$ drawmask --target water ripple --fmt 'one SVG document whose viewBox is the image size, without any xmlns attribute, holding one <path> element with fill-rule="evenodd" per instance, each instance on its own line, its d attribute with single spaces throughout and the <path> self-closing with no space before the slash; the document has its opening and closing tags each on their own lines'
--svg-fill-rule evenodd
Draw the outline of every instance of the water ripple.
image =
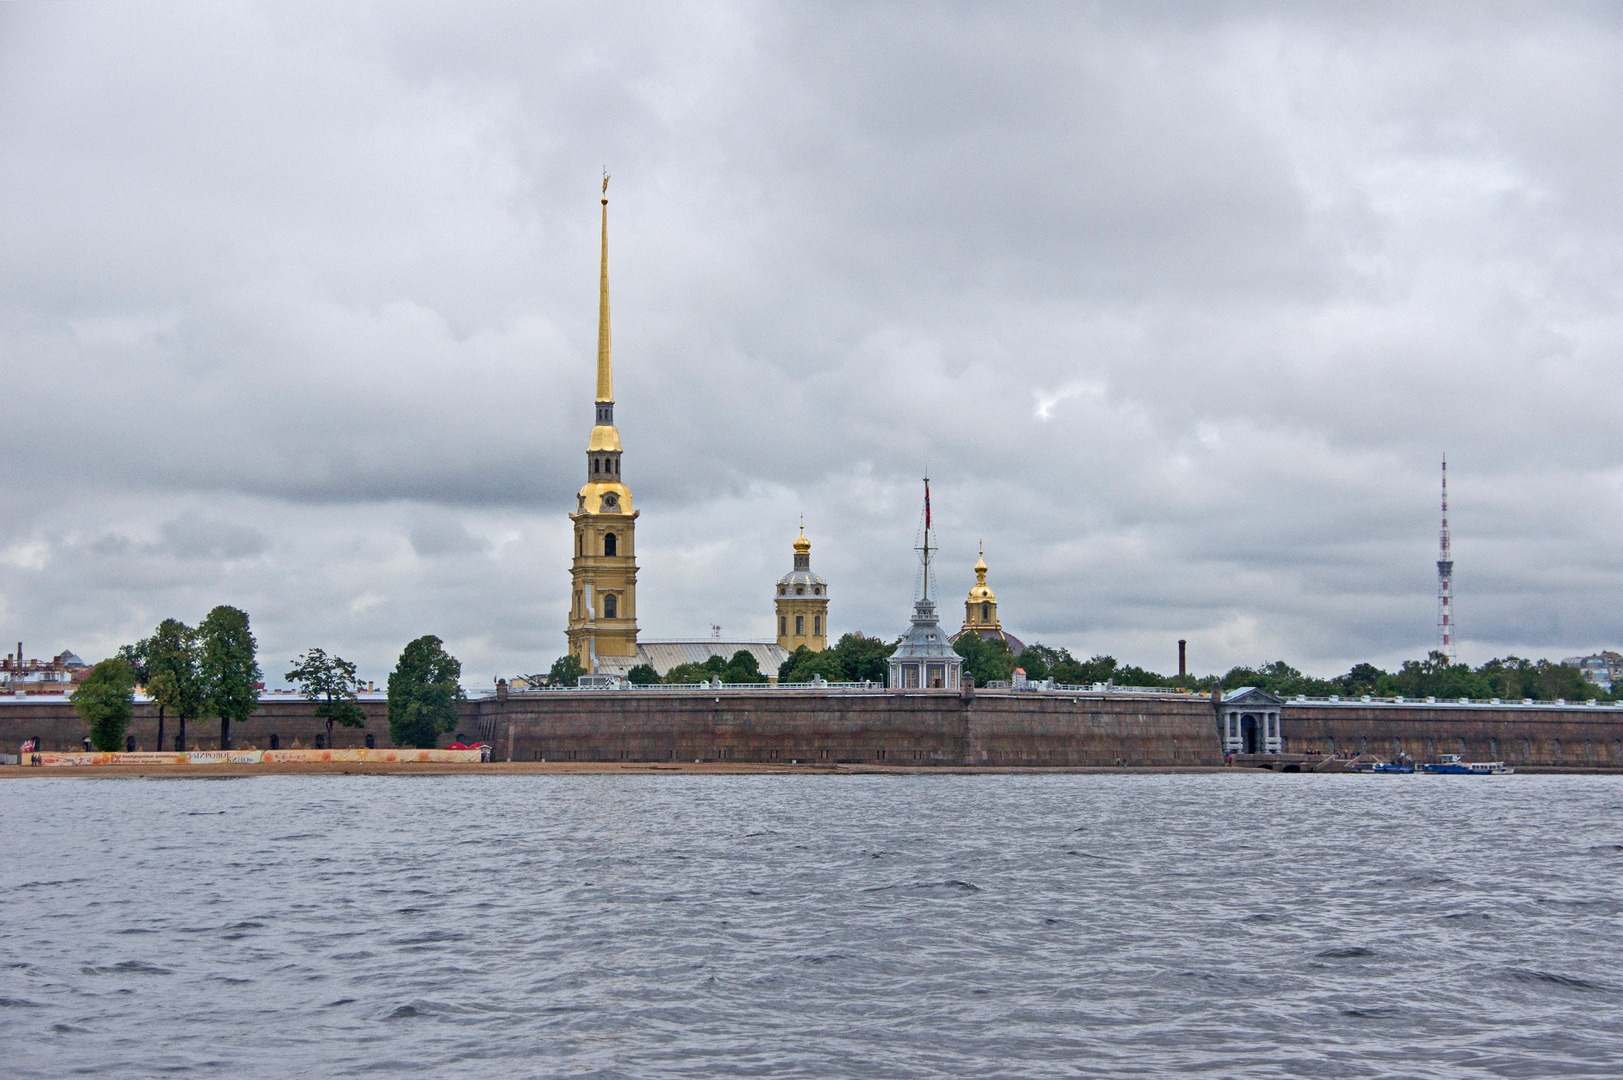
<svg viewBox="0 0 1623 1080">
<path fill-rule="evenodd" d="M 34 1034 L 7 1047 L 7 1077 L 176 1074 L 192 1077 L 896 1077 L 1613 1077 L 1623 1052 L 1623 906 L 1615 876 L 1623 779 L 1523 775 L 1483 784 L 1250 773 L 1193 775 L 807 776 L 262 777 L 220 782 L 39 779 L 0 783 L 9 844 L 0 872 L 8 932 L 0 937 L 0 1008 Z"/>
</svg>

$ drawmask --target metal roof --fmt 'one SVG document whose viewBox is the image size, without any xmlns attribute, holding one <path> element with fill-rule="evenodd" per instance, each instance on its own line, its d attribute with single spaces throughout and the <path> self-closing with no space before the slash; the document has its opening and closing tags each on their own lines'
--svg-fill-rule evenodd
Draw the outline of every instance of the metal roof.
<svg viewBox="0 0 1623 1080">
<path fill-rule="evenodd" d="M 738 651 L 745 651 L 754 656 L 764 677 L 775 679 L 779 668 L 790 654 L 775 642 L 726 642 L 706 639 L 695 641 L 659 641 L 639 643 L 636 657 L 597 657 L 596 670 L 604 674 L 625 674 L 638 664 L 650 664 L 662 678 L 672 669 L 682 664 L 703 662 L 714 655 L 728 661 Z"/>
</svg>

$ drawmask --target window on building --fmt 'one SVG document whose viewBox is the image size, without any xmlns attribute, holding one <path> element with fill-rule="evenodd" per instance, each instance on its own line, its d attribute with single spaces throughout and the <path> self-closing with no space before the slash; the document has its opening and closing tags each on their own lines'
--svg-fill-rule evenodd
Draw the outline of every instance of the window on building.
<svg viewBox="0 0 1623 1080">
<path fill-rule="evenodd" d="M 818 586 L 814 586 L 813 591 L 814 595 L 822 595 L 822 586 Z"/>
<path fill-rule="evenodd" d="M 780 636 L 787 636 L 787 616 L 780 616 L 780 628 L 779 632 Z"/>
<path fill-rule="evenodd" d="M 805 585 L 796 585 L 796 595 L 804 595 L 805 591 Z"/>
<path fill-rule="evenodd" d="M 593 466 L 593 472 L 597 473 L 601 471 L 601 459 L 594 459 Z"/>
<path fill-rule="evenodd" d="M 610 619 L 617 618 L 617 597 L 612 594 L 605 594 L 603 602 L 604 617 Z"/>
<path fill-rule="evenodd" d="M 814 636 L 822 636 L 821 616 L 814 616 Z"/>
<path fill-rule="evenodd" d="M 804 615 L 797 615 L 795 618 L 795 636 L 804 636 Z"/>
<path fill-rule="evenodd" d="M 778 587 L 778 595 L 785 595 L 787 591 L 786 586 L 780 584 Z"/>
<path fill-rule="evenodd" d="M 982 603 L 981 617 L 983 621 L 989 621 L 990 603 Z"/>
<path fill-rule="evenodd" d="M 605 534 L 604 541 L 604 552 L 605 556 L 615 556 L 617 553 L 617 539 L 616 534 L 610 532 Z"/>
</svg>

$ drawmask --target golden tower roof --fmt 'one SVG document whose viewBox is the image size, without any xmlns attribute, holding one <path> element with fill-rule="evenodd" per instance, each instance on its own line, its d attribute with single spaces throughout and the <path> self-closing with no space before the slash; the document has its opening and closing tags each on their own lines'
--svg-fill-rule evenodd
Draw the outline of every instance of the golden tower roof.
<svg viewBox="0 0 1623 1080">
<path fill-rule="evenodd" d="M 809 554 L 811 546 L 810 541 L 804 536 L 803 525 L 802 525 L 798 539 L 794 541 L 793 547 L 796 554 Z"/>
</svg>

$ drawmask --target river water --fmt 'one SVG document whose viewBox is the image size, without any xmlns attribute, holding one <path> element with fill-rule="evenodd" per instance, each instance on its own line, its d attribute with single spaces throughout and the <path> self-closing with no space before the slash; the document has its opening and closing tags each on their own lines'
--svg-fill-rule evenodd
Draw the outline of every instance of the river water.
<svg viewBox="0 0 1623 1080">
<path fill-rule="evenodd" d="M 1623 779 L 1582 776 L 1443 777 L 1289 776 L 1250 772 L 1197 775 L 290 777 L 208 780 L 29 779 L 0 782 L 6 857 L 0 862 L 2 1071 L 12 1077 L 970 1077 L 1618 1077 L 1623 1067 Z"/>
</svg>

